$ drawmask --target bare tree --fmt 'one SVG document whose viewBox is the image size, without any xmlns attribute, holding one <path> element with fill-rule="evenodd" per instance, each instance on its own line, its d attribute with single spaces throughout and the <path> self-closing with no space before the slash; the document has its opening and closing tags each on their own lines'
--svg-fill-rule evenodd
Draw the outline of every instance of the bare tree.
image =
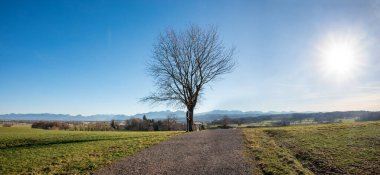
<svg viewBox="0 0 380 175">
<path fill-rule="evenodd" d="M 116 130 L 117 128 L 118 130 L 117 125 L 114 119 L 112 119 L 110 123 L 111 127 Z"/>
<path fill-rule="evenodd" d="M 166 127 L 165 131 L 166 130 L 170 131 L 174 130 L 178 130 L 180 128 L 176 125 L 178 125 L 177 122 L 177 118 L 175 114 L 169 114 L 166 119 L 165 118 L 164 124 Z"/>
<path fill-rule="evenodd" d="M 230 118 L 229 120 L 228 116 L 224 116 L 222 119 L 222 123 L 221 121 L 222 125 L 223 128 L 228 128 L 228 124 L 230 123 Z"/>
<path fill-rule="evenodd" d="M 181 32 L 177 32 L 172 29 L 170 29 L 160 35 L 158 41 L 154 46 L 152 59 L 149 65 L 150 75 L 155 79 L 155 83 L 157 87 L 157 91 L 146 97 L 141 101 L 149 101 L 153 103 L 159 103 L 164 102 L 168 104 L 174 104 L 187 109 L 187 131 L 193 131 L 193 118 L 194 110 L 204 89 L 204 85 L 209 83 L 217 79 L 222 75 L 231 72 L 235 65 L 233 58 L 233 53 L 234 49 L 230 49 L 225 47 L 219 37 L 217 29 L 213 26 L 208 29 L 203 29 L 197 26 L 193 25 L 186 30 Z"/>
</svg>

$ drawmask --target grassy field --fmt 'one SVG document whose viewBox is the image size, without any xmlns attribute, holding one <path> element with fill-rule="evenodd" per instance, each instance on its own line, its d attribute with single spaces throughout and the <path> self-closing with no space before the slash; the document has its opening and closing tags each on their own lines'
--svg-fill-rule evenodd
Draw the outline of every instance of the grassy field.
<svg viewBox="0 0 380 175">
<path fill-rule="evenodd" d="M 282 127 L 276 127 L 244 129 L 243 133 L 246 138 L 249 149 L 248 155 L 257 169 L 253 170 L 258 174 L 376 174 L 380 172 L 380 122 L 353 122 L 351 123 L 332 124 Z"/>
<path fill-rule="evenodd" d="M 99 168 L 119 159 L 133 154 L 143 149 L 168 139 L 181 133 L 182 132 L 106 132 L 66 131 L 45 130 L 37 129 L 32 129 L 28 127 L 0 127 L 0 174 L 88 174 L 93 170 Z"/>
</svg>

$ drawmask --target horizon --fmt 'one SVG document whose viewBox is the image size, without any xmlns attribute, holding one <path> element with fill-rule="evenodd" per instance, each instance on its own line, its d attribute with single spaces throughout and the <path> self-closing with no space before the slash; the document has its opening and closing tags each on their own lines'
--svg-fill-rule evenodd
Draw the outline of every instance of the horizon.
<svg viewBox="0 0 380 175">
<path fill-rule="evenodd" d="M 380 1 L 363 0 L 303 1 L 206 1 L 177 2 L 169 1 L 114 1 L 110 2 L 98 1 L 91 3 L 83 1 L 25 1 L 0 1 L 0 55 L 0 114 L 35 114 L 42 113 L 80 115 L 133 115 L 155 111 L 173 111 L 184 110 L 165 105 L 149 105 L 138 101 L 154 90 L 153 79 L 146 73 L 147 63 L 151 58 L 153 46 L 161 32 L 170 27 L 180 32 L 192 23 L 204 27 L 216 25 L 226 47 L 235 47 L 236 51 L 234 57 L 238 65 L 232 73 L 206 87 L 203 97 L 195 110 L 195 114 L 216 110 L 265 111 L 308 111 L 323 112 L 346 111 L 380 111 Z"/>
<path fill-rule="evenodd" d="M 306 113 L 322 113 L 343 112 L 355 112 L 359 111 L 368 112 L 380 112 L 380 110 L 352 110 L 332 111 L 256 111 L 250 110 L 246 111 L 238 110 L 228 110 L 216 109 L 214 110 L 213 110 L 202 112 L 195 113 L 195 116 L 209 113 L 217 111 L 230 112 L 252 113 L 261 113 L 270 115 L 271 114 L 277 114 L 275 113 L 282 114 L 287 114 Z M 80 114 L 60 113 L 1 113 L 0 115 L 8 115 L 12 114 L 19 115 L 29 115 L 29 114 L 33 115 L 42 114 L 63 115 L 77 116 L 88 117 L 99 115 L 117 115 L 132 116 L 150 113 L 154 113 L 167 112 L 171 113 L 182 112 L 186 113 L 186 110 L 162 110 L 160 111 L 150 111 L 138 113 L 131 114 L 113 113 L 106 113 L 86 114 Z"/>
</svg>

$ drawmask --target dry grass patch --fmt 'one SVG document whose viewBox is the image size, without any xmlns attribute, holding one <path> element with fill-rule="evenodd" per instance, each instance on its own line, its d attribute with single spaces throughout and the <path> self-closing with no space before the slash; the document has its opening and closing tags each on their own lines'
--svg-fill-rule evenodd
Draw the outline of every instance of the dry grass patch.
<svg viewBox="0 0 380 175">
<path fill-rule="evenodd" d="M 380 172 L 380 122 L 353 122 L 355 123 L 331 124 L 307 126 L 281 127 L 244 129 L 243 132 L 247 140 L 250 156 L 264 174 L 300 174 L 304 173 L 329 174 L 375 174 Z"/>
</svg>

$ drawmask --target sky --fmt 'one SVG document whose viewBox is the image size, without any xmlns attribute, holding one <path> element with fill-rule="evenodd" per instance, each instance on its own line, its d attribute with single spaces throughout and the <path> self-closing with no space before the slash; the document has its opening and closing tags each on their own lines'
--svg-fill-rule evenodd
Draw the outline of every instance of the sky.
<svg viewBox="0 0 380 175">
<path fill-rule="evenodd" d="M 233 73 L 227 74 L 214 83 L 207 85 L 196 112 L 203 112 L 218 109 L 252 111 L 313 111 L 380 110 L 380 0 L 285 0 L 271 1 L 207 0 L 180 1 L 170 0 L 150 1 L 138 0 L 134 1 L 78 0 L 24 0 L 1 0 L 0 8 L 0 114 L 13 113 L 33 113 L 92 114 L 132 114 L 153 111 L 179 109 L 171 106 L 146 104 L 138 101 L 155 90 L 153 79 L 147 74 L 147 64 L 151 58 L 153 46 L 160 33 L 171 27 L 179 32 L 192 24 L 205 28 L 211 25 L 217 26 L 220 35 L 226 47 L 235 47 L 236 51 L 234 55 L 237 65 Z"/>
</svg>

